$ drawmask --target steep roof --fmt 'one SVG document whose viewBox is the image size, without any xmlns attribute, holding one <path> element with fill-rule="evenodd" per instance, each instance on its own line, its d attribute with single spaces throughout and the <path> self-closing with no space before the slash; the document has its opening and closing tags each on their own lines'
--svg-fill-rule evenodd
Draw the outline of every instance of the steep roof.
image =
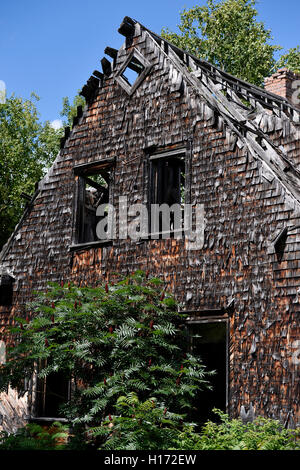
<svg viewBox="0 0 300 470">
<path fill-rule="evenodd" d="M 141 33 L 149 34 L 159 47 L 161 52 L 169 57 L 178 73 L 174 80 L 175 84 L 179 89 L 183 79 L 190 85 L 209 106 L 214 113 L 226 123 L 228 130 L 233 132 L 237 139 L 236 143 L 240 147 L 246 147 L 255 159 L 261 160 L 267 177 L 276 177 L 284 187 L 291 198 L 298 206 L 300 202 L 300 172 L 289 159 L 283 148 L 277 147 L 267 135 L 274 130 L 282 130 L 284 135 L 295 134 L 296 138 L 300 138 L 300 111 L 284 98 L 237 78 L 213 65 L 200 59 L 170 43 L 135 20 L 129 17 L 125 17 L 118 31 L 126 37 L 126 46 L 130 44 L 133 36 Z M 89 103 L 93 99 L 95 87 L 101 86 L 106 74 L 117 73 L 118 70 L 114 68 L 118 51 L 107 47 L 105 51 L 114 59 L 112 66 L 105 57 L 101 60 L 104 74 L 95 71 L 81 91 Z"/>
<path fill-rule="evenodd" d="M 261 160 L 262 166 L 262 173 L 269 180 L 276 178 L 280 183 L 285 191 L 285 200 L 300 213 L 300 172 L 290 160 L 282 147 L 277 147 L 269 136 L 270 132 L 282 130 L 284 136 L 294 134 L 299 140 L 300 132 L 300 111 L 285 99 L 256 86 L 235 77 L 213 65 L 190 54 L 167 41 L 132 18 L 125 17 L 119 29 L 119 33 L 127 37 L 124 45 L 118 50 L 107 47 L 104 52 L 113 58 L 113 64 L 104 57 L 101 61 L 103 73 L 95 70 L 82 89 L 81 94 L 86 98 L 87 104 L 84 111 L 80 106 L 73 122 L 73 127 L 77 124 L 93 101 L 98 89 L 105 84 L 106 77 L 116 76 L 119 70 L 116 59 L 119 53 L 131 45 L 133 37 L 141 34 L 149 35 L 159 49 L 160 54 L 167 57 L 173 65 L 173 75 L 172 79 L 175 89 L 179 89 L 183 85 L 189 85 L 200 99 L 206 103 L 210 110 L 211 114 L 225 126 L 233 141 L 233 146 L 247 149 L 255 159 Z M 36 191 L 20 222 L 0 254 L 0 263 L 4 258 L 11 243 L 29 212 L 35 199 L 54 173 L 57 164 L 61 158 L 60 153 L 45 177 L 38 183 Z M 61 149 L 72 132 L 68 126 L 61 141 Z M 191 106 L 196 104 L 191 96 L 190 101 Z"/>
</svg>

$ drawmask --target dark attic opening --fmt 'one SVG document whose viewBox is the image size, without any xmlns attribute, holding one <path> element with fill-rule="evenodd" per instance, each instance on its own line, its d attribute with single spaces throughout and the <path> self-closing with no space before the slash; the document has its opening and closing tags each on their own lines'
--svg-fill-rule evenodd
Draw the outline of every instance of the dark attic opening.
<svg viewBox="0 0 300 470">
<path fill-rule="evenodd" d="M 145 57 L 137 50 L 133 49 L 125 61 L 122 65 L 117 73 L 115 78 L 118 83 L 127 93 L 131 96 L 147 76 L 151 69 L 151 65 Z"/>
<path fill-rule="evenodd" d="M 96 232 L 97 225 L 103 217 L 106 217 L 107 213 L 101 216 L 97 216 L 97 208 L 101 205 L 109 204 L 110 196 L 112 173 L 112 167 L 113 159 L 107 159 L 96 163 L 76 166 L 74 170 L 76 176 L 77 188 L 77 194 L 75 208 L 75 244 L 84 244 L 99 241 Z"/>
<path fill-rule="evenodd" d="M 7 274 L 4 274 L 0 275 L 0 306 L 8 306 L 12 305 L 13 295 L 13 288 L 14 278 L 11 276 Z"/>
<path fill-rule="evenodd" d="M 210 371 L 215 371 L 215 374 L 208 378 L 213 390 L 202 390 L 200 396 L 200 402 L 196 404 L 197 411 L 195 417 L 196 423 L 203 424 L 208 420 L 216 421 L 216 416 L 212 411 L 213 407 L 227 412 L 228 390 L 228 323 L 226 319 L 215 319 L 211 318 L 197 321 L 188 324 L 190 340 L 190 349 L 193 354 L 199 355 L 206 367 Z"/>
<path fill-rule="evenodd" d="M 139 76 L 141 75 L 145 68 L 143 64 L 135 57 L 132 57 L 132 58 L 127 66 L 121 75 L 123 79 L 127 81 L 127 83 L 131 86 L 133 86 Z"/>
<path fill-rule="evenodd" d="M 182 232 L 184 217 L 184 208 L 186 187 L 185 168 L 185 151 L 172 151 L 161 154 L 158 154 L 150 156 L 150 179 L 149 198 L 151 206 L 150 215 L 150 230 L 151 234 L 159 234 L 159 238 L 163 238 L 164 235 L 173 237 Z M 160 206 L 165 205 L 170 209 L 169 214 L 164 212 Z"/>
</svg>

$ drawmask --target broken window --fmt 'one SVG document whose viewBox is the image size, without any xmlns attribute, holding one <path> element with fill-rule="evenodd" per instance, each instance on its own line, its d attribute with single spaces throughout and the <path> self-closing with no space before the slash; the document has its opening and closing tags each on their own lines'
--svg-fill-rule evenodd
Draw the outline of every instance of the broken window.
<svg viewBox="0 0 300 470">
<path fill-rule="evenodd" d="M 136 89 L 142 82 L 151 69 L 151 65 L 147 60 L 138 50 L 134 49 L 125 61 L 116 75 L 116 80 L 129 95 L 133 94 Z"/>
<path fill-rule="evenodd" d="M 213 408 L 217 408 L 225 412 L 227 411 L 228 389 L 228 347 L 227 320 L 223 319 L 214 319 L 210 318 L 188 323 L 189 334 L 190 338 L 190 347 L 191 353 L 200 356 L 207 370 L 216 371 L 216 374 L 208 378 L 213 390 L 202 390 L 200 396 L 200 402 L 196 404 L 197 410 L 197 421 L 202 424 L 209 419 L 216 421 L 216 416 L 212 411 Z"/>
<path fill-rule="evenodd" d="M 0 276 L 0 305 L 3 306 L 8 306 L 12 305 L 13 291 L 13 286 L 14 278 L 8 274 L 4 274 Z"/>
<path fill-rule="evenodd" d="M 97 225 L 106 214 L 99 216 L 97 214 L 97 208 L 101 205 L 109 204 L 110 194 L 110 190 L 112 175 L 112 159 L 107 160 L 93 164 L 82 165 L 75 167 L 75 172 L 77 180 L 77 195 L 76 216 L 75 244 L 85 244 L 100 241 L 97 236 L 96 229 Z"/>
<path fill-rule="evenodd" d="M 150 207 L 151 220 L 150 223 L 150 231 L 152 235 L 158 233 L 162 238 L 176 235 L 176 233 L 181 235 L 184 221 L 184 208 L 186 188 L 185 179 L 185 150 L 168 152 L 155 154 L 150 157 Z"/>
</svg>

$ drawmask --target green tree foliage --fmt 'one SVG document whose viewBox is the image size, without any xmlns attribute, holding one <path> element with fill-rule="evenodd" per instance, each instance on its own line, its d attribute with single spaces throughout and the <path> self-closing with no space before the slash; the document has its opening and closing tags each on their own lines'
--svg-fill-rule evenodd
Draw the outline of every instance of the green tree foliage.
<svg viewBox="0 0 300 470">
<path fill-rule="evenodd" d="M 179 47 L 219 67 L 235 76 L 257 85 L 262 85 L 265 77 L 269 76 L 273 73 L 276 62 L 273 54 L 282 47 L 269 43 L 272 39 L 271 33 L 262 22 L 257 21 L 256 0 L 207 0 L 207 4 L 203 6 L 196 6 L 181 13 L 179 26 L 180 34 L 171 32 L 167 29 L 163 29 L 162 36 Z"/>
<path fill-rule="evenodd" d="M 84 107 L 86 103 L 85 98 L 79 94 L 80 89 L 79 91 L 78 89 L 78 94 L 73 98 L 73 102 L 71 104 L 68 97 L 63 97 L 62 111 L 60 112 L 60 116 L 64 118 L 64 126 L 69 126 L 71 129 L 73 124 L 73 119 L 77 114 L 77 107 L 80 106 Z"/>
<path fill-rule="evenodd" d="M 181 414 L 181 419 L 197 419 L 197 407 L 200 403 L 199 394 L 203 388 L 208 386 L 208 374 L 200 358 L 189 354 L 187 332 L 182 326 L 184 317 L 178 313 L 174 299 L 166 293 L 160 281 L 155 278 L 148 279 L 144 273 L 138 272 L 115 283 L 111 282 L 95 288 L 85 287 L 81 288 L 71 285 L 53 285 L 46 293 L 40 294 L 37 299 L 30 307 L 33 316 L 30 321 L 28 310 L 24 317 L 15 319 L 18 324 L 11 330 L 16 336 L 16 345 L 8 350 L 8 361 L 2 368 L 0 376 L 2 390 L 10 384 L 22 391 L 24 377 L 30 378 L 34 371 L 34 363 L 40 363 L 39 378 L 43 378 L 52 373 L 63 372 L 65 376 L 74 379 L 74 388 L 71 400 L 64 407 L 64 415 L 78 428 L 100 426 L 109 417 L 113 417 L 116 412 L 115 405 L 120 398 L 135 393 L 142 404 L 149 399 L 157 400 L 158 406 L 168 413 Z"/>
<path fill-rule="evenodd" d="M 25 206 L 25 201 L 19 197 L 22 192 L 32 195 L 35 189 L 35 183 L 43 177 L 47 168 L 51 163 L 59 151 L 59 139 L 63 131 L 53 129 L 48 121 L 43 124 L 40 123 L 36 106 L 37 96 L 33 94 L 31 99 L 24 100 L 13 95 L 0 105 L 0 248 L 7 240 L 20 218 Z"/>
<path fill-rule="evenodd" d="M 297 47 L 289 49 L 285 54 L 281 55 L 281 56 L 277 64 L 277 68 L 285 67 L 292 71 L 297 72 L 295 73 L 300 73 L 300 46 L 297 46 Z"/>
</svg>

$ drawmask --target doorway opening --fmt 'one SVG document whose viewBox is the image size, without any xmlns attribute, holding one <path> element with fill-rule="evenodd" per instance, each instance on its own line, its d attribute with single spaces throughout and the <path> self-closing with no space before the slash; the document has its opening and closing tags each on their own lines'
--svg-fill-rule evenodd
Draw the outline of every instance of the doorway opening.
<svg viewBox="0 0 300 470">
<path fill-rule="evenodd" d="M 188 324 L 190 343 L 190 351 L 195 355 L 199 355 L 204 364 L 209 371 L 214 370 L 216 373 L 208 378 L 213 390 L 202 390 L 199 396 L 201 400 L 196 404 L 197 414 L 196 420 L 200 425 L 205 423 L 208 420 L 217 421 L 217 416 L 212 411 L 213 408 L 217 408 L 225 412 L 227 411 L 228 395 L 228 320 L 223 318 L 221 319 L 199 319 Z"/>
</svg>

